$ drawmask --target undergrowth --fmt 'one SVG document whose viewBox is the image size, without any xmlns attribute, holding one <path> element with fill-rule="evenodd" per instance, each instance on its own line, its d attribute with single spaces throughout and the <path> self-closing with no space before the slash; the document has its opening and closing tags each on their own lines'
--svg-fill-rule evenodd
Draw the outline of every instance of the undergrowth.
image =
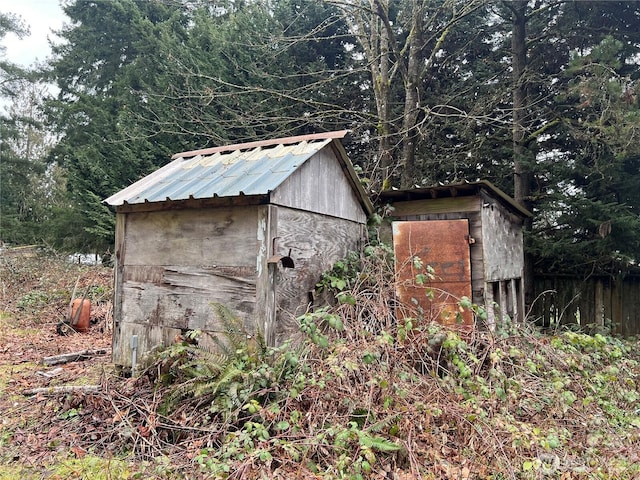
<svg viewBox="0 0 640 480">
<path fill-rule="evenodd" d="M 372 245 L 359 254 L 351 255 L 324 275 L 319 286 L 337 298 L 332 306 L 309 311 L 298 319 L 305 338 L 301 343 L 268 348 L 255 332 L 245 332 L 241 321 L 220 305 L 214 306 L 225 331 L 214 348 L 205 347 L 202 332 L 193 332 L 164 351 L 138 378 L 114 382 L 105 392 L 76 399 L 73 408 L 100 407 L 105 416 L 94 415 L 92 430 L 110 451 L 127 452 L 148 468 L 159 469 L 157 458 L 162 459 L 165 474 L 237 479 L 272 478 L 314 478 L 337 479 L 391 478 L 511 479 L 558 478 L 628 479 L 640 478 L 640 407 L 638 344 L 604 335 L 564 331 L 545 336 L 527 324 L 506 324 L 497 332 L 447 329 L 394 302 L 395 284 L 390 248 Z M 462 306 L 483 313 L 464 299 Z"/>
<path fill-rule="evenodd" d="M 41 249 L 29 249 L 22 253 L 14 253 L 6 252 L 0 256 L 0 312 L 12 317 L 21 324 L 36 324 L 64 320 L 68 314 L 69 306 L 74 293 L 79 297 L 85 297 L 91 301 L 92 307 L 110 302 L 113 295 L 110 269 L 70 263 L 67 256 L 49 249 Z"/>
</svg>

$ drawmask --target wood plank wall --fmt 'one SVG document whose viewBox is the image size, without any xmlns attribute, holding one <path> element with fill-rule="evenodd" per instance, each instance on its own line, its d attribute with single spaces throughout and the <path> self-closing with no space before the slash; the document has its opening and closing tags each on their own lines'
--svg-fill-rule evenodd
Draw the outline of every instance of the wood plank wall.
<svg viewBox="0 0 640 480">
<path fill-rule="evenodd" d="M 365 225 L 347 220 L 284 207 L 277 207 L 276 252 L 288 254 L 289 248 L 296 268 L 290 269 L 278 265 L 273 273 L 275 282 L 277 313 L 276 311 L 275 342 L 279 344 L 299 331 L 297 317 L 305 313 L 310 304 L 311 296 L 320 278 L 321 273 L 329 269 L 338 260 L 344 258 L 349 251 L 358 249 L 365 236 Z"/>
<path fill-rule="evenodd" d="M 482 197 L 481 213 L 482 217 L 484 271 L 485 281 L 489 282 L 518 279 L 523 277 L 524 261 L 522 225 L 522 220 L 499 202 L 485 193 Z"/>
<path fill-rule="evenodd" d="M 537 275 L 534 279 L 536 299 L 531 309 L 529 319 L 546 328 L 553 328 L 572 325 L 588 328 L 595 326 L 611 328 L 612 333 L 626 337 L 640 335 L 640 276 L 632 275 L 617 278 L 607 277 L 593 277 L 586 279 L 568 276 Z"/>
<path fill-rule="evenodd" d="M 337 158 L 331 149 L 325 148 L 313 156 L 280 185 L 276 190 L 271 193 L 271 203 L 289 207 L 304 211 L 313 212 L 345 219 L 364 224 L 367 220 L 367 215 L 359 201 L 356 191 L 352 187 L 344 173 Z"/>
<path fill-rule="evenodd" d="M 256 302 L 256 287 L 258 279 L 257 259 L 261 250 L 258 234 L 258 209 L 254 207 L 236 207 L 232 208 L 130 213 L 118 216 L 118 236 L 116 240 L 116 299 L 114 307 L 114 320 L 113 362 L 120 365 L 129 365 L 131 351 L 129 345 L 131 335 L 138 335 L 139 352 L 148 351 L 159 343 L 170 343 L 175 336 L 185 330 L 199 329 L 215 333 L 222 329 L 211 303 L 218 302 L 224 305 L 232 312 L 245 319 L 247 329 L 255 328 L 253 315 Z"/>
</svg>

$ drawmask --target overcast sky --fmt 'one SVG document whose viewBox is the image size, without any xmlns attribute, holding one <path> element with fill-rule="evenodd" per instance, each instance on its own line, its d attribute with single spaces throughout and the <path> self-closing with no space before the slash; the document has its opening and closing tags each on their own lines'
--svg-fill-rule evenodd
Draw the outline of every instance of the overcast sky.
<svg viewBox="0 0 640 480">
<path fill-rule="evenodd" d="M 31 34 L 21 39 L 12 34 L 7 35 L 1 42 L 7 48 L 6 53 L 8 60 L 27 67 L 36 61 L 44 61 L 50 53 L 47 37 L 52 37 L 55 41 L 55 36 L 51 33 L 52 29 L 57 30 L 62 26 L 66 18 L 63 13 L 58 0 L 0 0 L 0 12 L 5 13 L 13 13 L 19 15 L 28 26 Z"/>
</svg>

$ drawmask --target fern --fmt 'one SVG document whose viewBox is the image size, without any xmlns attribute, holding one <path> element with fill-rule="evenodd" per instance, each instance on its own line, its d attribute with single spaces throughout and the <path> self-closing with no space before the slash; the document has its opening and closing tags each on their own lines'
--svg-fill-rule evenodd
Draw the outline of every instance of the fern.
<svg viewBox="0 0 640 480">
<path fill-rule="evenodd" d="M 366 431 L 374 432 L 375 433 L 379 433 L 385 430 L 393 424 L 400 418 L 400 414 L 394 414 L 396 415 L 391 415 L 373 424 L 366 429 Z"/>
<path fill-rule="evenodd" d="M 166 401 L 168 408 L 182 399 L 187 397 L 192 396 L 197 380 L 192 378 L 182 382 L 174 385 L 169 393 L 168 397 Z"/>
<path fill-rule="evenodd" d="M 214 395 L 223 389 L 222 388 L 233 380 L 239 377 L 242 377 L 243 371 L 233 364 L 229 364 L 220 375 L 219 375 L 212 381 L 204 383 L 198 383 L 193 393 L 195 398 L 209 394 Z"/>
<path fill-rule="evenodd" d="M 188 350 L 193 359 L 179 366 L 189 377 L 197 378 L 198 377 L 213 377 L 218 375 L 224 370 L 225 366 L 230 360 L 229 356 L 218 352 L 213 352 L 199 346 L 192 346 Z"/>
<path fill-rule="evenodd" d="M 198 399 L 201 406 L 205 402 L 209 402 L 211 412 L 234 411 L 240 407 L 265 384 L 265 379 L 254 373 L 264 367 L 271 353 L 267 347 L 261 335 L 252 336 L 247 334 L 241 319 L 237 317 L 224 305 L 217 303 L 211 303 L 220 323 L 222 332 L 218 336 L 206 333 L 212 341 L 203 344 L 202 332 L 189 332 L 185 337 L 196 344 L 186 342 L 169 347 L 166 352 L 166 357 L 173 359 L 170 368 L 175 381 L 167 399 L 167 407 L 174 406 L 189 398 Z"/>
<path fill-rule="evenodd" d="M 248 336 L 243 324 L 242 319 L 233 315 L 231 311 L 227 307 L 220 303 L 210 303 L 222 325 L 223 329 L 223 337 L 216 336 L 212 338 L 223 353 L 229 356 L 235 356 L 240 351 L 246 351 Z"/>
<path fill-rule="evenodd" d="M 400 450 L 400 446 L 392 441 L 381 437 L 373 436 L 364 431 L 358 431 L 358 439 L 361 446 L 382 452 L 391 452 Z"/>
</svg>

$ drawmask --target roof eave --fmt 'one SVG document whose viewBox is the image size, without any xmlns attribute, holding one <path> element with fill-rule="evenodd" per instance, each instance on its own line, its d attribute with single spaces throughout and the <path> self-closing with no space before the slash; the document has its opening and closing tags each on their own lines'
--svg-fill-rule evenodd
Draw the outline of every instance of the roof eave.
<svg viewBox="0 0 640 480">
<path fill-rule="evenodd" d="M 394 190 L 386 190 L 381 192 L 380 197 L 384 199 L 402 199 L 406 201 L 411 200 L 412 194 L 426 194 L 431 192 L 454 191 L 457 189 L 467 189 L 474 186 L 477 189 L 484 189 L 496 196 L 503 202 L 503 204 L 519 215 L 526 218 L 534 216 L 531 212 L 510 196 L 487 180 L 480 180 L 478 181 L 440 185 L 428 187 L 421 187 L 412 189 Z M 432 194 L 432 198 L 435 198 Z"/>
</svg>

